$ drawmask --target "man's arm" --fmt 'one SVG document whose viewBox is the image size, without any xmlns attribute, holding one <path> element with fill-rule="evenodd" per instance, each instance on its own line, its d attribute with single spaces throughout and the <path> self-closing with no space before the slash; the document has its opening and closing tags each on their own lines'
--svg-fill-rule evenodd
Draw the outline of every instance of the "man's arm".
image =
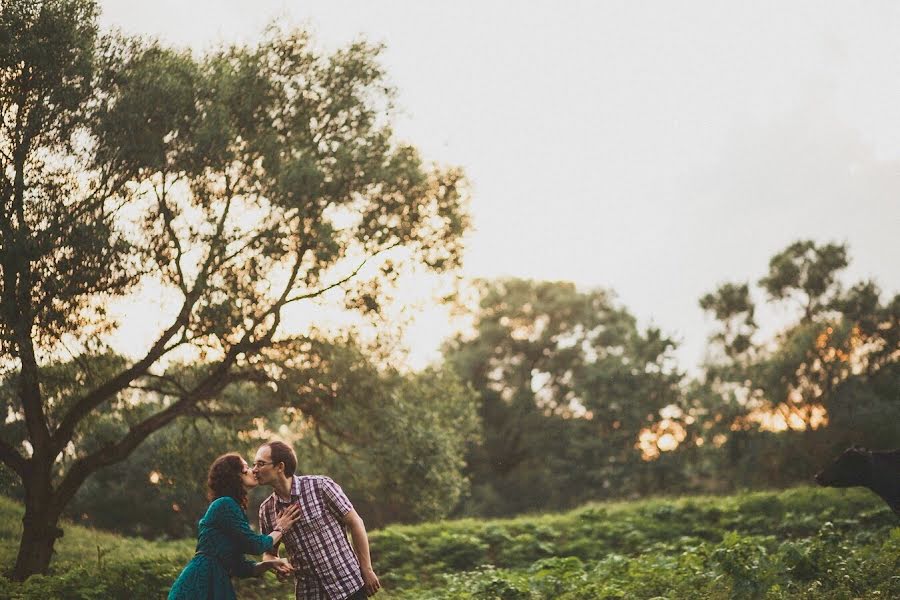
<svg viewBox="0 0 900 600">
<path fill-rule="evenodd" d="M 372 567 L 368 539 L 363 520 L 355 510 L 351 510 L 343 516 L 343 521 L 347 526 L 350 531 L 353 546 L 359 560 L 363 578 L 366 586 L 367 594 L 372 595 L 378 591 L 381 587 L 380 582 Z"/>
</svg>

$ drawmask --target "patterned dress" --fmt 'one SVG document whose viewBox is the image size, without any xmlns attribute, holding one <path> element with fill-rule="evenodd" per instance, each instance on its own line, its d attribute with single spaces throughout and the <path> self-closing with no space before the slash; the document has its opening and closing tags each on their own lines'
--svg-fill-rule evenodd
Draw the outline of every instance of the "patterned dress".
<svg viewBox="0 0 900 600">
<path fill-rule="evenodd" d="M 230 497 L 220 497 L 213 501 L 198 525 L 197 553 L 175 581 L 168 596 L 168 600 L 237 600 L 230 577 L 251 577 L 254 563 L 244 558 L 244 554 L 261 554 L 271 549 L 273 545 L 272 537 L 254 533 L 250 527 L 246 515 L 236 500 Z"/>
</svg>

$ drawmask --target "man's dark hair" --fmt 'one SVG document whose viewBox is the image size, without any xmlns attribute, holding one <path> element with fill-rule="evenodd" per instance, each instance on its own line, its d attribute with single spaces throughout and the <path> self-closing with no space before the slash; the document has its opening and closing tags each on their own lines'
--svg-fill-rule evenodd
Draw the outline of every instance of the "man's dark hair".
<svg viewBox="0 0 900 600">
<path fill-rule="evenodd" d="M 285 443 L 280 441 L 271 441 L 263 445 L 270 448 L 273 467 L 279 463 L 284 463 L 284 475 L 291 478 L 296 471 L 297 463 L 296 455 L 293 449 Z"/>
</svg>

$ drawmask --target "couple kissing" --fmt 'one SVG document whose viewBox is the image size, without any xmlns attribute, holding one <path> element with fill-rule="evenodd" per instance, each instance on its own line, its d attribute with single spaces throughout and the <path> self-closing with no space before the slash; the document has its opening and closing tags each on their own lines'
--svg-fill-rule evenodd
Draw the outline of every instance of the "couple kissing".
<svg viewBox="0 0 900 600">
<path fill-rule="evenodd" d="M 198 525 L 197 552 L 173 584 L 167 600 L 237 600 L 230 578 L 258 576 L 273 569 L 280 579 L 294 577 L 296 600 L 362 600 L 380 590 L 380 581 L 372 568 L 367 534 L 362 520 L 339 485 L 327 476 L 296 475 L 297 459 L 292 448 L 281 441 L 271 441 L 259 447 L 252 466 L 236 453 L 225 454 L 216 459 L 210 468 L 207 482 L 210 505 Z M 259 535 L 251 529 L 245 513 L 248 505 L 248 491 L 259 485 L 270 486 L 274 491 L 259 507 Z M 262 554 L 262 560 L 257 562 L 246 559 L 245 554 Z M 287 559 L 279 558 L 279 547 L 283 543 Z M 348 530 L 352 541 L 352 548 L 347 537 Z"/>
</svg>

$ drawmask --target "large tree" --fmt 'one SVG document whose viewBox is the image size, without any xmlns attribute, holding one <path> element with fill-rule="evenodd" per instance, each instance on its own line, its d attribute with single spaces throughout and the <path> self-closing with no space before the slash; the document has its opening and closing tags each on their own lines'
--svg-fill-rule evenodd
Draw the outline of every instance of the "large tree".
<svg viewBox="0 0 900 600">
<path fill-rule="evenodd" d="M 305 343 L 291 339 L 281 326 L 287 306 L 321 299 L 328 290 L 345 285 L 345 305 L 369 313 L 379 309 L 380 290 L 399 270 L 391 264 L 362 280 L 359 266 L 373 257 L 400 248 L 399 258 L 440 271 L 458 266 L 461 235 L 467 225 L 461 172 L 424 166 L 414 147 L 397 142 L 390 126 L 393 93 L 378 62 L 379 48 L 360 41 L 326 56 L 315 49 L 305 33 L 270 30 L 258 46 L 225 48 L 201 59 L 145 41 L 100 35 L 92 0 L 11 0 L 0 5 L 0 344 L 2 364 L 15 392 L 8 396 L 0 457 L 22 480 L 26 505 L 22 539 L 13 574 L 17 580 L 47 569 L 64 507 L 91 473 L 124 459 L 149 435 L 182 415 L 211 411 L 228 386 L 250 382 L 289 392 L 279 348 L 303 353 Z M 135 359 L 113 358 L 104 340 L 120 326 L 107 312 L 111 301 L 148 289 L 161 289 L 168 321 Z M 92 428 L 105 415 L 113 415 L 128 426 L 123 435 L 94 435 Z M 48 366 L 69 360 L 70 385 L 49 385 Z M 172 360 L 199 358 L 198 368 L 171 371 Z"/>
<path fill-rule="evenodd" d="M 475 335 L 463 334 L 447 345 L 446 358 L 480 395 L 484 443 L 472 448 L 469 460 L 474 492 L 470 513 L 505 514 L 527 510 L 563 508 L 608 495 L 641 491 L 639 477 L 627 476 L 629 467 L 642 463 L 642 453 L 638 448 L 639 434 L 661 420 L 660 409 L 680 404 L 679 382 L 681 378 L 670 356 L 675 344 L 654 328 L 640 330 L 634 317 L 605 290 L 580 291 L 571 283 L 508 279 L 480 282 L 480 303 L 475 316 Z"/>
</svg>

